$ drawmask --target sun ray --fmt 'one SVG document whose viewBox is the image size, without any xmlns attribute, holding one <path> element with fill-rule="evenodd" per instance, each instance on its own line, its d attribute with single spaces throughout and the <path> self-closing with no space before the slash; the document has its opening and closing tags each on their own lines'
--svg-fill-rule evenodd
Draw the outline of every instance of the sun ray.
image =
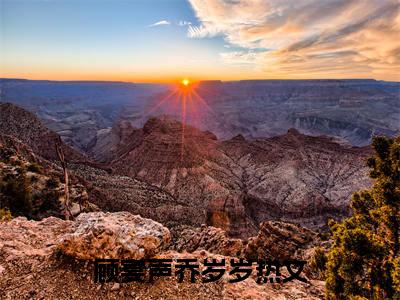
<svg viewBox="0 0 400 300">
<path fill-rule="evenodd" d="M 189 123 L 199 128 L 203 128 L 206 123 L 215 119 L 215 122 L 220 122 L 220 120 L 215 112 L 199 94 L 196 90 L 197 84 L 190 82 L 190 79 L 184 78 L 178 83 L 175 90 L 171 91 L 163 98 L 159 101 L 146 113 L 146 117 L 166 103 L 167 101 L 168 103 L 165 108 L 161 109 L 163 113 L 175 115 L 179 118 L 181 123 L 180 144 L 180 157 L 182 163 L 183 161 L 185 153 L 186 133 L 186 124 Z"/>
<path fill-rule="evenodd" d="M 161 106 L 165 102 L 173 96 L 179 92 L 176 90 L 170 93 L 165 97 L 159 101 L 158 102 L 154 107 L 151 107 L 151 109 L 147 111 L 144 115 L 147 116 L 153 112 Z"/>
<path fill-rule="evenodd" d="M 184 151 L 185 128 L 186 120 L 186 96 L 184 93 L 182 96 L 182 107 L 181 124 L 182 128 L 181 137 L 181 161 L 183 161 Z"/>
<path fill-rule="evenodd" d="M 200 113 L 198 108 L 197 107 L 196 103 L 193 98 L 193 94 L 191 92 L 188 96 L 189 100 L 190 112 L 190 116 L 191 116 L 193 121 L 193 125 L 196 127 L 201 127 Z"/>
<path fill-rule="evenodd" d="M 215 117 L 216 122 L 220 123 L 223 127 L 226 131 L 228 131 L 232 136 L 233 134 L 233 133 L 229 128 L 225 126 L 224 122 L 222 120 L 222 125 L 221 122 L 221 118 L 218 117 L 216 113 L 207 103 L 194 89 L 193 92 L 193 93 L 196 97 L 201 103 L 203 105 L 208 109 L 211 114 L 214 119 Z"/>
<path fill-rule="evenodd" d="M 215 112 L 213 110 L 201 96 L 194 90 L 192 91 L 195 97 L 197 97 L 206 108 L 215 115 Z"/>
</svg>

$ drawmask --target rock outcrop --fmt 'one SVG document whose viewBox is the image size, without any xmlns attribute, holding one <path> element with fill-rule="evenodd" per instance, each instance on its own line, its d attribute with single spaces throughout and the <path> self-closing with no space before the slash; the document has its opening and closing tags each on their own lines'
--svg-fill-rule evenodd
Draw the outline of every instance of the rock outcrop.
<svg viewBox="0 0 400 300">
<path fill-rule="evenodd" d="M 40 221 L 27 220 L 25 217 L 17 217 L 8 222 L 0 222 L 0 257 L 2 262 L 12 262 L 16 260 L 29 260 L 35 258 L 39 258 L 48 257 L 54 253 L 59 244 L 60 237 L 68 233 L 72 232 L 72 228 L 73 222 L 64 220 L 54 217 L 46 218 Z M 30 267 L 28 264 L 24 267 Z"/>
<path fill-rule="evenodd" d="M 303 259 L 305 250 L 313 247 L 319 243 L 319 240 L 316 233 L 312 231 L 297 225 L 276 221 L 269 221 L 261 223 L 258 235 L 249 239 L 243 252 L 245 257 L 255 260 L 260 259 L 276 259 L 280 260 L 291 259 Z"/>
<path fill-rule="evenodd" d="M 106 128 L 98 131 L 96 135 L 88 146 L 89 154 L 97 161 L 106 163 L 111 161 L 115 158 L 119 156 L 130 143 L 131 141 L 131 136 L 135 130 L 129 121 L 121 121 L 116 123 L 110 128 Z"/>
<path fill-rule="evenodd" d="M 203 226 L 197 228 L 189 229 L 185 229 L 181 232 L 180 232 L 177 240 L 175 243 L 174 248 L 179 252 L 187 251 L 188 252 L 193 252 L 197 250 L 204 250 L 208 251 L 212 253 L 230 256 L 235 256 L 239 257 L 244 249 L 243 241 L 240 239 L 229 238 L 224 230 L 215 227 L 203 225 Z"/>
<path fill-rule="evenodd" d="M 80 214 L 74 222 L 73 232 L 64 236 L 59 246 L 59 250 L 65 254 L 80 259 L 93 259 L 98 258 L 121 259 L 142 259 L 151 257 L 169 247 L 171 239 L 169 230 L 160 224 L 152 220 L 143 218 L 137 215 L 133 215 L 127 212 L 107 213 L 97 212 Z"/>
<path fill-rule="evenodd" d="M 366 188 L 371 184 L 366 165 L 366 158 L 372 154 L 369 148 L 346 147 L 339 144 L 330 138 L 322 136 L 318 137 L 305 136 L 293 128 L 284 135 L 268 139 L 244 140 L 238 138 L 222 142 L 220 148 L 236 163 L 240 170 L 241 189 L 243 193 L 243 205 L 247 214 L 257 224 L 266 220 L 279 220 L 299 223 L 307 227 L 315 229 L 326 226 L 327 219 L 340 217 L 348 215 L 351 196 L 355 191 Z"/>
<path fill-rule="evenodd" d="M 135 130 L 130 136 L 130 144 L 124 148 L 124 152 L 110 163 L 116 174 L 132 177 L 149 183 L 169 193 L 178 202 L 182 202 L 187 208 L 188 219 L 196 226 L 206 222 L 206 206 L 217 199 L 239 199 L 241 194 L 237 180 L 234 176 L 236 166 L 229 157 L 218 148 L 218 141 L 212 133 L 202 131 L 190 126 L 184 126 L 179 122 L 168 117 L 149 119 L 142 130 Z M 230 228 L 233 235 L 249 235 L 253 229 L 242 216 L 238 216 L 235 223 L 237 230 Z M 239 209 L 238 203 L 232 203 Z"/>
<path fill-rule="evenodd" d="M 99 284 L 93 281 L 94 266 L 91 260 L 77 260 L 61 254 L 59 250 L 60 243 L 77 231 L 77 225 L 72 221 L 66 221 L 52 217 L 39 221 L 29 221 L 25 218 L 20 217 L 0 224 L 0 282 L 1 298 L 9 300 L 14 299 L 120 299 L 128 298 L 137 299 L 240 299 L 300 299 L 309 300 L 324 299 L 324 282 L 310 279 L 307 284 L 299 281 L 292 281 L 282 285 L 272 284 L 256 284 L 256 273 L 244 281 L 237 283 L 229 283 L 229 269 L 220 281 L 209 283 L 202 283 L 198 278 L 196 283 L 190 283 L 188 273 L 180 284 L 173 269 L 171 276 L 156 278 L 153 283 L 141 283 L 135 282 L 118 284 L 114 283 Z M 204 270 L 203 259 L 205 258 L 229 261 L 231 257 L 214 254 L 206 251 L 183 252 L 169 251 L 163 251 L 156 254 L 153 258 L 162 259 L 197 259 L 200 264 L 200 270 Z M 126 245 L 121 238 L 122 248 L 129 248 L 130 240 L 126 240 Z M 137 234 L 147 232 L 151 235 L 152 231 L 137 229 Z M 115 221 L 112 214 L 100 216 Z M 210 233 L 217 229 L 204 229 Z M 96 243 L 88 243 L 92 246 L 97 247 Z M 109 226 L 111 230 L 118 228 Z M 106 222 L 107 226 L 113 223 Z M 153 236 L 148 237 L 153 241 Z M 88 252 L 93 253 L 88 247 Z M 94 219 L 96 214 L 91 215 Z M 95 242 L 92 237 L 90 241 Z"/>
<path fill-rule="evenodd" d="M 182 225 L 194 225 L 198 224 L 203 216 L 200 212 L 195 214 L 191 203 L 174 197 L 169 193 L 160 188 L 140 180 L 126 176 L 122 176 L 115 174 L 111 174 L 103 170 L 80 164 L 75 165 L 71 164 L 70 167 L 73 173 L 85 179 L 89 192 L 89 201 L 95 204 L 101 209 L 105 211 L 125 211 L 158 221 L 165 225 L 171 229 L 179 227 Z"/>
</svg>

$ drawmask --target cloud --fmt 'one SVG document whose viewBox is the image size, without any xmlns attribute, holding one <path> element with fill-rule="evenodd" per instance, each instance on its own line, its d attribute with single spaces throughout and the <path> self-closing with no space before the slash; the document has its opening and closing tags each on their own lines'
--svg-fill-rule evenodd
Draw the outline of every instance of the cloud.
<svg viewBox="0 0 400 300">
<path fill-rule="evenodd" d="M 204 38 L 222 36 L 232 48 L 240 48 L 245 50 L 220 53 L 225 63 L 251 63 L 271 76 L 292 77 L 370 77 L 400 80 L 400 59 L 399 55 L 400 41 L 398 37 L 400 30 L 399 2 L 395 0 L 306 0 L 302 1 L 282 0 L 223 0 L 219 1 L 207 0 L 189 0 L 189 1 L 199 21 L 199 26 L 189 25 L 187 35 L 191 38 Z M 270 51 L 256 51 L 261 49 L 273 49 Z"/>
<path fill-rule="evenodd" d="M 182 21 L 182 20 L 178 22 L 178 26 L 182 26 L 183 27 L 184 26 L 188 26 L 192 24 L 191 22 L 187 21 Z"/>
<path fill-rule="evenodd" d="M 165 20 L 161 20 L 157 22 L 150 25 L 148 26 L 150 27 L 154 27 L 161 26 L 170 25 L 171 23 L 169 21 Z"/>
<path fill-rule="evenodd" d="M 217 35 L 219 33 L 217 29 L 212 27 L 210 27 L 208 28 L 202 25 L 200 26 L 189 25 L 187 36 L 190 38 L 198 38 L 213 37 Z"/>
<path fill-rule="evenodd" d="M 254 52 L 250 50 L 251 51 L 236 51 L 220 53 L 220 55 L 223 61 L 230 64 L 249 65 L 256 65 L 261 62 L 260 61 L 261 58 L 260 53 Z"/>
</svg>

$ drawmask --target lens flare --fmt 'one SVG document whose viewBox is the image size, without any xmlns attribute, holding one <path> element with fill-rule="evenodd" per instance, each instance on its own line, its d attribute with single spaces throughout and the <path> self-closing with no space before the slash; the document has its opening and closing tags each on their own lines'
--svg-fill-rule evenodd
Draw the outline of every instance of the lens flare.
<svg viewBox="0 0 400 300">
<path fill-rule="evenodd" d="M 201 129 L 203 123 L 211 118 L 217 120 L 218 118 L 213 110 L 196 90 L 199 89 L 199 82 L 195 81 L 191 82 L 188 78 L 184 78 L 179 81 L 176 81 L 175 87 L 167 92 L 155 102 L 151 103 L 147 112 L 143 114 L 143 119 L 147 119 L 150 115 L 165 114 L 180 118 L 181 126 L 181 131 L 179 143 L 181 147 L 180 152 L 182 161 L 184 160 L 185 148 L 187 145 L 185 139 L 186 129 L 186 125 L 190 124 Z"/>
</svg>

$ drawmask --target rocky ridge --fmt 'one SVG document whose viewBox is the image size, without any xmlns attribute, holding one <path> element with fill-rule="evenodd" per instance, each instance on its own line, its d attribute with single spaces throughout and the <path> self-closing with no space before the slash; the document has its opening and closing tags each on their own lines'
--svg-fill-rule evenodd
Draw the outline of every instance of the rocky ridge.
<svg viewBox="0 0 400 300">
<path fill-rule="evenodd" d="M 109 162 L 115 174 L 126 176 L 149 183 L 168 193 L 176 203 L 183 203 L 186 207 L 186 212 L 196 227 L 204 223 L 227 230 L 231 236 L 248 237 L 257 233 L 259 223 L 265 220 L 279 219 L 285 221 L 293 221 L 314 229 L 325 227 L 328 218 L 339 218 L 348 214 L 348 203 L 353 192 L 370 186 L 365 160 L 370 154 L 369 148 L 348 147 L 337 143 L 335 139 L 327 137 L 307 137 L 293 128 L 284 135 L 268 139 L 247 140 L 240 135 L 230 140 L 220 141 L 211 133 L 201 131 L 191 126 L 184 126 L 179 122 L 168 117 L 150 119 L 142 129 L 134 129 L 125 131 L 123 146 L 114 148 L 113 153 L 118 155 Z"/>
<path fill-rule="evenodd" d="M 226 230 L 230 236 L 245 238 L 256 235 L 260 223 L 266 220 L 278 220 L 296 222 L 313 229 L 323 228 L 328 218 L 339 218 L 348 214 L 348 204 L 352 193 L 369 185 L 365 160 L 370 153 L 368 148 L 347 147 L 328 137 L 308 137 L 291 128 L 284 136 L 267 139 L 248 140 L 240 135 L 230 140 L 220 142 L 211 132 L 205 132 L 165 116 L 150 119 L 142 129 L 136 129 L 125 123 L 114 125 L 119 138 L 102 146 L 101 155 L 110 167 L 101 169 L 87 159 L 68 164 L 71 172 L 81 179 L 90 201 L 106 211 L 130 211 L 161 222 L 171 228 L 174 236 L 184 226 L 198 227 L 203 223 Z M 7 113 L 6 119 L 11 120 L 8 126 L 0 125 L 0 132 L 11 133 L 22 138 L 27 145 L 33 144 L 33 154 L 54 158 L 55 150 L 50 146 L 58 136 L 44 127 L 29 113 L 10 104 L 2 104 L 0 108 Z M 31 127 L 27 126 L 28 121 L 32 123 Z"/>
<path fill-rule="evenodd" d="M 45 126 L 42 123 L 33 113 L 9 103 L 0 103 L 0 133 L 12 136 L 17 138 L 27 145 L 31 147 L 34 153 L 38 154 L 42 157 L 49 160 L 58 160 L 55 144 L 59 142 L 59 136 L 54 132 L 50 130 Z M 69 161 L 88 161 L 87 157 L 64 143 L 59 143 L 66 156 Z"/>
</svg>

